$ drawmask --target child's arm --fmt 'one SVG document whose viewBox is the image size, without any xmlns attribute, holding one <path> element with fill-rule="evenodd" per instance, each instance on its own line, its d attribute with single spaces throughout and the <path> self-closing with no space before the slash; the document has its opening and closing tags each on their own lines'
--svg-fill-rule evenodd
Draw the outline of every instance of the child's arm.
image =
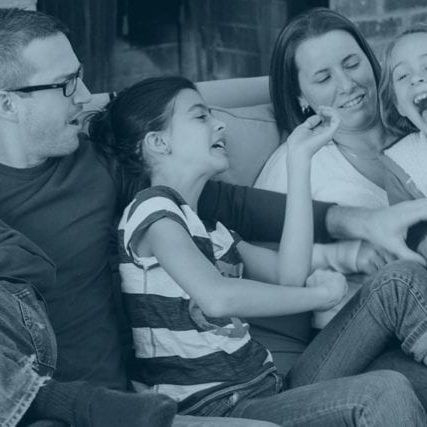
<svg viewBox="0 0 427 427">
<path fill-rule="evenodd" d="M 250 280 L 229 278 L 223 277 L 218 271 L 199 250 L 183 227 L 169 218 L 162 218 L 151 225 L 146 232 L 142 240 L 134 250 L 145 256 L 155 256 L 165 270 L 197 303 L 206 315 L 214 317 L 232 316 L 255 317 L 272 316 L 290 314 L 313 310 L 323 310 L 333 306 L 341 300 L 345 293 L 345 286 L 340 279 L 330 281 L 322 287 L 316 288 L 303 288 L 275 286 Z"/>
<path fill-rule="evenodd" d="M 321 147 L 330 141 L 339 124 L 338 116 L 329 108 L 322 109 L 325 119 L 318 115 L 313 116 L 293 131 L 286 142 L 289 146 L 287 159 L 288 185 L 288 192 L 285 219 L 279 251 L 277 255 L 268 252 L 243 243 L 239 245 L 239 250 L 244 259 L 249 277 L 290 286 L 303 286 L 312 269 L 313 227 L 313 218 L 310 183 L 311 158 Z"/>
</svg>

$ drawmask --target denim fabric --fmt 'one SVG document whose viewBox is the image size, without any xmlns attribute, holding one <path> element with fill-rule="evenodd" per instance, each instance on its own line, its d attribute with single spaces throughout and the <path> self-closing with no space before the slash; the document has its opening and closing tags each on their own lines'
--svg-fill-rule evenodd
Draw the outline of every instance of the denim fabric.
<svg viewBox="0 0 427 427">
<path fill-rule="evenodd" d="M 401 374 L 391 371 L 378 371 L 355 376 L 320 382 L 282 392 L 272 396 L 247 399 L 237 403 L 229 416 L 270 421 L 286 427 L 331 427 L 352 426 L 399 427 L 406 426 L 417 427 L 426 426 L 427 418 L 423 408 L 411 387 L 408 380 Z"/>
<path fill-rule="evenodd" d="M 185 416 L 177 415 L 174 420 L 172 427 L 274 427 L 278 425 L 269 422 L 263 421 L 245 419 L 229 418 L 207 417 Z"/>
<path fill-rule="evenodd" d="M 269 421 L 286 426 L 362 425 L 377 426 L 427 425 L 426 414 L 405 377 L 395 372 L 387 371 L 374 372 L 358 375 L 383 353 L 391 341 L 398 339 L 402 342 L 402 349 L 413 358 L 423 361 L 427 354 L 427 273 L 422 267 L 409 263 L 398 262 L 389 266 L 381 272 L 371 284 L 366 285 L 313 341 L 286 378 L 286 391 L 280 392 L 280 377 L 271 374 L 255 389 L 241 390 L 212 403 L 212 407 L 203 407 L 203 416 L 219 415 Z M 51 373 L 55 363 L 56 351 L 53 334 L 39 301 L 30 287 L 0 281 L 0 322 L 2 326 L 0 362 L 0 398 L 3 404 L 0 409 L 0 425 L 13 426 L 29 405 L 46 376 Z M 202 419 L 195 417 L 177 417 L 173 426 L 187 425 L 196 426 L 221 425 L 219 420 Z M 226 426 L 254 425 L 252 421 L 243 421 L 227 418 L 222 420 Z M 420 375 L 427 376 L 427 369 L 419 362 L 416 367 L 421 367 Z M 340 378 L 349 375 L 356 375 L 350 378 Z"/>
<path fill-rule="evenodd" d="M 285 379 L 285 392 L 275 393 L 276 384 L 264 382 L 257 391 L 251 390 L 239 395 L 234 394 L 212 403 L 197 415 L 216 415 L 266 420 L 285 426 L 336 426 L 347 425 L 380 426 L 427 426 L 427 418 L 424 409 L 407 379 L 399 373 L 385 370 L 361 374 L 397 339 L 403 349 L 413 360 L 424 361 L 427 354 L 427 272 L 420 266 L 406 262 L 397 262 L 387 267 L 371 282 L 364 286 L 322 332 L 313 340 Z M 414 362 L 422 373 L 427 379 L 427 369 L 422 363 Z"/>
<path fill-rule="evenodd" d="M 280 392 L 282 389 L 283 382 L 281 376 L 274 373 L 271 373 L 260 381 L 255 384 L 230 392 L 217 399 L 211 401 L 197 410 L 191 415 L 218 417 L 225 417 L 230 416 L 237 403 L 251 398 L 258 397 L 272 396 Z"/>
<path fill-rule="evenodd" d="M 299 359 L 286 378 L 290 388 L 325 380 L 358 374 L 367 370 L 370 364 L 383 354 L 390 344 L 397 341 L 405 353 L 413 359 L 420 361 L 424 360 L 427 354 L 427 271 L 420 265 L 408 262 L 398 262 L 387 265 L 370 283 L 366 283 L 361 289 L 326 327 L 318 334 Z M 427 381 L 427 369 L 424 364 L 419 364 L 418 374 L 423 376 Z"/>
<path fill-rule="evenodd" d="M 40 388 L 51 375 L 55 367 L 57 350 L 55 336 L 46 315 L 43 301 L 37 296 L 35 291 L 31 286 L 18 282 L 0 281 L 0 323 L 1 327 L 0 342 L 0 423 L 1 427 L 11 427 L 16 425 L 30 405 Z"/>
</svg>

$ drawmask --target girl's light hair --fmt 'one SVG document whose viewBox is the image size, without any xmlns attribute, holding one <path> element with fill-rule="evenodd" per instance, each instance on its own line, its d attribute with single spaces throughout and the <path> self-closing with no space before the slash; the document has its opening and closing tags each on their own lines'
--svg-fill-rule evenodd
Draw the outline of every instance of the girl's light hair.
<svg viewBox="0 0 427 427">
<path fill-rule="evenodd" d="M 396 94 L 394 90 L 391 59 L 392 52 L 398 41 L 407 35 L 418 33 L 427 33 L 427 24 L 419 23 L 407 29 L 401 33 L 388 44 L 385 51 L 379 88 L 380 110 L 381 117 L 385 127 L 389 131 L 395 136 L 402 137 L 410 133 L 417 132 L 418 130 L 414 124 L 408 119 L 399 113 L 396 106 L 397 102 Z"/>
</svg>

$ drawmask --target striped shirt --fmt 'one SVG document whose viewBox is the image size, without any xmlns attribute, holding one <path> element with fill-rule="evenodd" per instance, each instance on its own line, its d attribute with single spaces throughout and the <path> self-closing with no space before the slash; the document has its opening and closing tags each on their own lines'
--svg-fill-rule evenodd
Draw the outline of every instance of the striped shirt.
<svg viewBox="0 0 427 427">
<path fill-rule="evenodd" d="M 132 371 L 133 381 L 145 383 L 154 390 L 168 395 L 180 403 L 180 410 L 187 408 L 204 396 L 230 386 L 250 381 L 272 368 L 271 355 L 262 345 L 251 339 L 248 325 L 237 318 L 208 318 L 191 298 L 160 265 L 155 257 L 141 257 L 131 250 L 132 239 L 139 239 L 151 224 L 164 217 L 174 220 L 186 230 L 202 253 L 227 277 L 242 277 L 243 264 L 236 248 L 239 237 L 219 223 L 212 227 L 204 224 L 177 192 L 168 187 L 158 186 L 141 191 L 124 211 L 119 227 L 120 255 L 120 270 L 125 307 L 131 323 L 136 358 Z"/>
</svg>

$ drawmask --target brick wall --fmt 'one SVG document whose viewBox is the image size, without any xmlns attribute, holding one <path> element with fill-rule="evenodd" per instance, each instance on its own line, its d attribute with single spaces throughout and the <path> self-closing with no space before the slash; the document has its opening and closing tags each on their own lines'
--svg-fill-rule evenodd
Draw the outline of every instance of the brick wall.
<svg viewBox="0 0 427 427">
<path fill-rule="evenodd" d="M 173 74 L 180 73 L 196 81 L 234 77 L 254 76 L 267 73 L 273 43 L 280 29 L 288 20 L 288 0 L 188 0 L 182 3 L 181 16 L 176 18 L 180 25 L 179 38 L 167 40 L 159 40 L 151 45 L 130 45 L 120 39 L 116 44 L 113 55 L 112 87 L 119 89 L 146 76 L 164 74 Z"/>
<path fill-rule="evenodd" d="M 3 8 L 17 7 L 18 8 L 36 10 L 37 0 L 0 0 L 0 7 Z"/>
<path fill-rule="evenodd" d="M 330 8 L 336 10 L 349 18 L 356 23 L 362 32 L 367 38 L 380 60 L 385 46 L 390 39 L 415 22 L 427 22 L 427 0 L 330 0 Z"/>
<path fill-rule="evenodd" d="M 201 68 L 199 72 L 202 78 L 217 79 L 233 76 L 252 76 L 267 73 L 269 60 L 273 44 L 278 32 L 288 19 L 288 9 L 286 0 L 203 0 L 203 7 L 196 11 L 200 25 L 201 43 Z M 193 3 L 202 3 L 198 0 L 194 0 Z"/>
</svg>

